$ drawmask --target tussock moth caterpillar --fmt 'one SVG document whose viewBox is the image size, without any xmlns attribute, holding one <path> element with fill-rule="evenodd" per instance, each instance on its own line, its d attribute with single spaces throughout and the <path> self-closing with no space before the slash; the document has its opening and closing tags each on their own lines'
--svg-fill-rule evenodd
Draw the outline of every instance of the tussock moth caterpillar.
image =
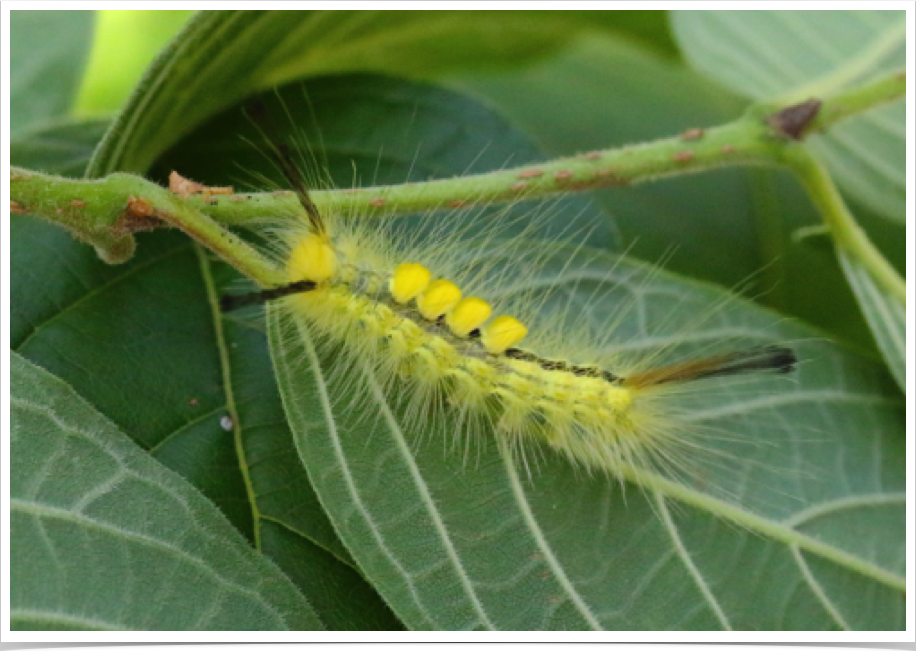
<svg viewBox="0 0 916 651">
<path fill-rule="evenodd" d="M 427 419 L 443 415 L 459 436 L 491 431 L 504 439 L 526 465 L 525 448 L 546 445 L 576 465 L 623 479 L 630 468 L 680 470 L 686 451 L 696 446 L 667 404 L 669 397 L 706 380 L 762 372 L 792 372 L 796 359 L 792 349 L 775 345 L 761 345 L 664 363 L 654 356 L 638 358 L 606 352 L 601 334 L 577 327 L 569 306 L 560 322 L 546 323 L 540 314 L 551 296 L 521 296 L 506 302 L 499 299 L 505 286 L 544 263 L 543 253 L 530 253 L 525 236 L 499 241 L 500 224 L 475 241 L 435 228 L 421 236 L 390 220 L 360 219 L 358 215 L 322 214 L 310 197 L 307 186 L 284 148 L 275 149 L 278 166 L 294 189 L 306 218 L 278 231 L 278 256 L 286 272 L 287 284 L 252 294 L 222 298 L 224 312 L 250 304 L 278 301 L 292 329 L 305 328 L 321 347 L 338 355 L 335 373 L 358 377 L 357 367 L 366 366 L 386 391 L 404 393 L 409 430 L 420 430 Z M 478 245 L 494 254 L 483 261 L 465 253 Z"/>
</svg>

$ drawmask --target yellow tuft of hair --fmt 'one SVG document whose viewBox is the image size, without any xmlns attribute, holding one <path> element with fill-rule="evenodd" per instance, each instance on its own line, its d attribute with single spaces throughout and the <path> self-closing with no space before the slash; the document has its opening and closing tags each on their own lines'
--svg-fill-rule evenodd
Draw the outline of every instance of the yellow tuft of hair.
<svg viewBox="0 0 916 651">
<path fill-rule="evenodd" d="M 286 269 L 290 282 L 305 281 L 310 281 L 318 283 L 327 281 L 335 276 L 339 266 L 337 256 L 327 236 L 310 233 L 300 239 L 290 251 Z"/>
<path fill-rule="evenodd" d="M 487 351 L 491 354 L 500 354 L 523 340 L 527 334 L 527 328 L 513 316 L 503 315 L 496 318 L 482 330 L 482 342 Z"/>
<path fill-rule="evenodd" d="M 433 321 L 449 312 L 457 305 L 461 298 L 461 291 L 453 282 L 443 279 L 433 281 L 417 298 L 417 307 L 423 317 L 428 320 Z"/>
<path fill-rule="evenodd" d="M 393 273 L 389 285 L 389 290 L 396 303 L 405 304 L 419 295 L 426 289 L 431 280 L 431 273 L 425 266 L 415 263 L 401 263 Z"/>
<path fill-rule="evenodd" d="M 454 334 L 459 337 L 465 338 L 474 330 L 478 328 L 490 317 L 492 309 L 488 303 L 482 299 L 475 297 L 466 297 L 461 300 L 447 316 L 446 323 Z"/>
</svg>

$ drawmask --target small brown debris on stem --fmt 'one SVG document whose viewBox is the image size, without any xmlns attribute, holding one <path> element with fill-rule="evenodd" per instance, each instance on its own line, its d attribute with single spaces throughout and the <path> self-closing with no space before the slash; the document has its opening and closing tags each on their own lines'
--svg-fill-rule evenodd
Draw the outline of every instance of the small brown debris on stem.
<svg viewBox="0 0 916 651">
<path fill-rule="evenodd" d="M 817 116 L 823 103 L 819 100 L 813 98 L 804 102 L 787 107 L 770 116 L 769 123 L 777 133 L 793 140 L 800 140 L 803 136 L 805 130 Z"/>
<path fill-rule="evenodd" d="M 533 169 L 529 170 L 523 171 L 517 174 L 517 178 L 521 179 L 536 178 L 541 176 L 545 173 L 541 170 L 537 169 Z"/>
<path fill-rule="evenodd" d="M 210 197 L 214 195 L 230 195 L 234 194 L 234 189 L 230 186 L 207 186 L 183 177 L 175 171 L 172 171 L 169 176 L 169 187 L 170 191 L 183 199 L 186 199 L 195 194 L 200 193 L 205 203 L 210 203 Z"/>
<path fill-rule="evenodd" d="M 19 203 L 10 199 L 10 212 L 13 214 L 26 214 L 28 211 Z"/>
<path fill-rule="evenodd" d="M 703 137 L 704 133 L 705 133 L 703 129 L 697 128 L 691 128 L 684 131 L 680 136 L 682 140 L 690 141 L 691 140 L 697 140 Z"/>
</svg>

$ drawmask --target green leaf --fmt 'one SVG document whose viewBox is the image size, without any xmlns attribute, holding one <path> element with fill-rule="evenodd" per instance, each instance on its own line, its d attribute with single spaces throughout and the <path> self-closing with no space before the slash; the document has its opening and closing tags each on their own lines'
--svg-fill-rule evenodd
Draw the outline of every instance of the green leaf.
<svg viewBox="0 0 916 651">
<path fill-rule="evenodd" d="M 323 629 L 307 601 L 275 566 L 256 553 L 216 509 L 193 488 L 147 456 L 62 381 L 11 352 L 11 454 L 15 461 L 10 479 L 11 538 L 10 617 L 13 630 L 247 629 Z M 170 608 L 150 608 L 151 597 L 159 604 L 168 603 Z"/>
<path fill-rule="evenodd" d="M 155 55 L 175 34 L 193 13 L 188 11 L 136 10 L 125 11 L 101 10 L 99 14 L 93 51 L 76 107 L 77 114 L 91 114 L 114 111 L 121 107 L 146 66 L 152 61 Z M 640 43 L 664 55 L 675 56 L 678 51 L 670 33 L 666 11 L 593 11 L 565 12 L 578 23 L 591 25 L 595 29 L 607 29 Z M 414 40 L 422 39 L 430 49 L 420 52 L 419 61 L 428 61 L 430 52 L 439 50 L 437 39 L 423 36 L 423 30 L 410 29 L 410 14 L 398 18 L 405 27 L 400 34 L 380 42 L 370 38 L 364 40 L 364 49 L 372 51 L 380 45 L 387 47 L 411 45 Z M 451 25 L 431 13 L 425 20 L 435 21 L 441 31 L 449 30 L 449 37 L 456 32 L 456 19 L 450 17 Z M 413 60 L 399 73 L 409 75 L 417 73 L 417 60 Z M 358 68 L 374 61 L 370 53 Z M 375 24 L 376 29 L 394 31 L 392 27 Z M 463 22 L 468 29 L 475 27 L 466 18 Z M 457 66 L 468 59 L 455 57 Z M 485 66 L 491 65 L 488 58 L 479 62 Z M 466 39 L 457 44 L 463 47 L 470 42 Z M 456 50 L 452 49 L 445 56 L 454 56 Z M 523 38 L 523 34 L 514 34 L 518 38 Z"/>
<path fill-rule="evenodd" d="M 156 157 L 204 120 L 253 93 L 302 77 L 354 71 L 375 71 L 429 78 L 455 69 L 509 65 L 546 55 L 581 32 L 614 29 L 614 12 L 489 12 L 485 22 L 473 11 L 222 11 L 197 14 L 153 63 L 109 133 L 88 172 L 90 176 L 102 176 L 115 170 L 145 172 Z"/>
<path fill-rule="evenodd" d="M 238 275 L 215 261 L 178 233 L 140 234 L 137 257 L 128 264 L 113 268 L 98 261 L 92 251 L 52 225 L 14 215 L 11 224 L 12 249 L 11 346 L 64 379 L 159 461 L 182 475 L 216 504 L 239 530 L 288 573 L 328 627 L 396 629 L 401 625 L 356 570 L 355 562 L 337 537 L 298 459 L 276 388 L 265 339 L 257 321 L 228 315 L 217 320 L 214 306 L 219 294 L 246 289 Z M 385 78 L 362 76 L 316 80 L 307 86 L 308 102 L 298 84 L 264 99 L 273 116 L 282 116 L 280 132 L 314 127 L 308 116 L 314 112 L 331 169 L 342 183 L 351 182 L 354 160 L 367 182 L 376 175 L 393 180 L 456 175 L 476 165 L 483 169 L 502 166 L 506 160 L 531 160 L 538 156 L 531 143 L 486 109 L 451 92 Z M 270 170 L 271 164 L 235 130 L 253 135 L 254 128 L 236 108 L 190 136 L 155 167 L 164 175 L 173 168 L 194 179 L 220 185 Z M 565 206 L 591 225 L 597 243 L 606 244 L 611 231 L 603 215 L 573 199 Z M 556 228 L 566 228 L 562 211 L 557 213 Z M 297 121 L 288 123 L 281 101 Z M 228 432 L 222 425 L 224 416 L 234 421 Z"/>
<path fill-rule="evenodd" d="M 81 176 L 93 154 L 95 148 L 109 127 L 109 120 L 89 120 L 63 123 L 42 129 L 35 130 L 23 137 L 10 140 L 10 154 L 11 164 L 31 169 L 73 177 Z"/>
<path fill-rule="evenodd" d="M 143 10 L 132 9 L 128 10 L 98 10 L 94 41 L 74 109 L 75 115 L 86 116 L 113 113 L 123 106 L 144 70 L 155 58 L 159 51 L 195 12 L 187 10 Z"/>
<path fill-rule="evenodd" d="M 707 453 L 696 455 L 693 478 L 675 481 L 639 471 L 630 477 L 639 487 L 579 471 L 549 452 L 526 455 L 538 461 L 530 477 L 513 462 L 506 445 L 488 435 L 469 441 L 470 453 L 454 452 L 466 443 L 446 423 L 431 417 L 423 432 L 406 427 L 412 405 L 401 400 L 400 386 L 384 390 L 361 362 L 316 346 L 306 323 L 282 327 L 276 311 L 269 312 L 269 336 L 282 394 L 298 449 L 335 527 L 371 581 L 410 629 L 563 629 L 900 629 L 904 628 L 905 454 L 903 405 L 881 368 L 811 336 L 811 332 L 718 291 L 671 277 L 644 266 L 597 253 L 528 242 L 524 258 L 547 260 L 541 270 L 516 269 L 506 294 L 525 293 L 534 302 L 547 293 L 546 309 L 575 310 L 575 319 L 601 334 L 613 322 L 616 336 L 607 350 L 648 351 L 674 343 L 684 352 L 708 350 L 710 344 L 794 341 L 801 363 L 791 381 L 769 376 L 749 381 L 710 382 L 684 398 L 685 421 Z"/>
<path fill-rule="evenodd" d="M 51 120 L 67 115 L 75 97 L 91 44 L 94 11 L 29 11 L 17 10 L 10 13 L 10 129 L 14 137 Z"/>
<path fill-rule="evenodd" d="M 736 91 L 755 99 L 769 100 L 779 96 L 800 101 L 866 82 L 874 77 L 905 70 L 905 11 L 830 11 L 818 12 L 792 11 L 681 11 L 673 13 L 673 30 L 686 57 L 694 66 Z M 903 222 L 905 214 L 906 182 L 905 163 L 905 104 L 901 101 L 835 125 L 826 135 L 813 137 L 810 144 L 832 171 L 842 189 L 871 209 L 889 219 Z"/>
<path fill-rule="evenodd" d="M 871 274 L 855 259 L 839 248 L 837 254 L 847 278 L 859 301 L 862 311 L 872 328 L 872 332 L 890 370 L 901 389 L 906 393 L 906 317 L 905 306 L 893 296 L 876 283 Z"/>
<path fill-rule="evenodd" d="M 873 348 L 872 337 L 832 250 L 795 245 L 792 233 L 821 219 L 789 173 L 773 170 L 730 168 L 591 193 L 613 218 L 628 254 L 678 273 L 730 287 L 744 287 L 746 294 L 784 313 L 820 327 L 865 349 Z M 611 38 L 598 36 L 580 39 L 550 59 L 511 71 L 453 75 L 451 82 L 482 96 L 507 114 L 512 121 L 541 141 L 549 155 L 560 156 L 607 146 L 622 146 L 723 123 L 743 113 L 746 103 L 680 63 L 665 60 L 646 50 Z M 873 218 L 865 226 L 884 236 L 881 244 L 903 242 L 895 224 Z"/>
</svg>

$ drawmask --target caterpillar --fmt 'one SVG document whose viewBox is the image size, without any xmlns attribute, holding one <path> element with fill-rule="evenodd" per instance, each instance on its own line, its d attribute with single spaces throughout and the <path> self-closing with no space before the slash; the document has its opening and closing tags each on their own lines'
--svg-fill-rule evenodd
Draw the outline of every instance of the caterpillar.
<svg viewBox="0 0 916 651">
<path fill-rule="evenodd" d="M 522 300 L 500 304 L 497 291 L 506 279 L 539 261 L 526 259 L 524 242 L 518 238 L 508 243 L 503 257 L 514 258 L 518 267 L 470 264 L 454 251 L 463 244 L 439 231 L 420 237 L 389 222 L 322 213 L 311 199 L 305 181 L 283 146 L 274 151 L 278 165 L 296 194 L 306 218 L 279 232 L 279 255 L 288 283 L 251 294 L 222 296 L 223 312 L 266 302 L 277 302 L 292 320 L 304 324 L 317 339 L 344 350 L 347 359 L 367 361 L 384 387 L 398 383 L 411 395 L 409 412 L 417 425 L 432 411 L 445 413 L 457 432 L 488 430 L 511 441 L 513 449 L 545 445 L 569 459 L 572 464 L 623 478 L 625 468 L 677 465 L 681 448 L 692 446 L 667 405 L 667 397 L 686 386 L 712 379 L 762 372 L 788 373 L 794 370 L 797 359 L 792 349 L 777 345 L 760 345 L 662 364 L 650 357 L 639 362 L 611 354 L 590 352 L 587 340 L 595 335 L 538 324 L 538 305 Z"/>
</svg>

